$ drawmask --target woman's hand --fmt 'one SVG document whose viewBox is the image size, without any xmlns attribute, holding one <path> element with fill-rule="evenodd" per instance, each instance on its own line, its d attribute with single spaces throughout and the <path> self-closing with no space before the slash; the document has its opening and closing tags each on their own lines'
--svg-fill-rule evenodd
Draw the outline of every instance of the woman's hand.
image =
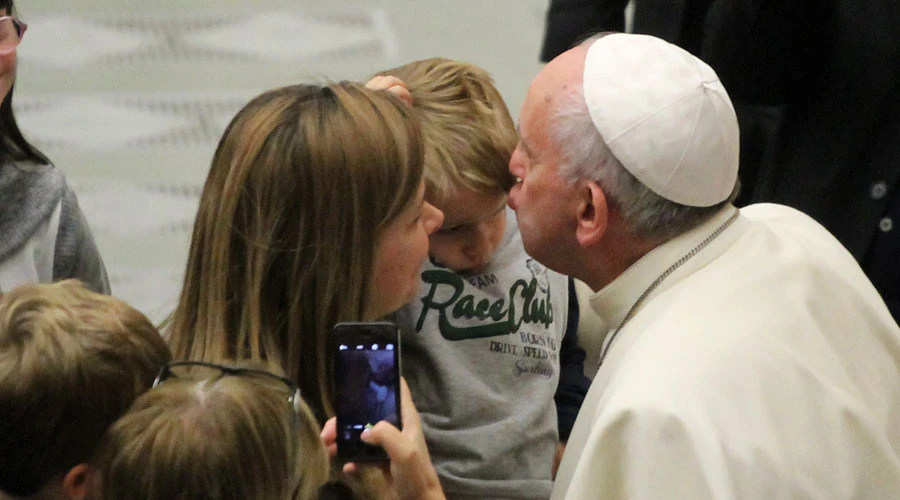
<svg viewBox="0 0 900 500">
<path fill-rule="evenodd" d="M 444 500 L 445 498 L 427 448 L 421 426 L 420 416 L 413 403 L 407 383 L 401 377 L 401 407 L 403 427 L 402 431 L 386 421 L 379 422 L 372 428 L 363 432 L 361 436 L 362 441 L 368 444 L 382 446 L 390 458 L 389 481 L 400 500 Z M 337 434 L 336 418 L 332 418 L 326 422 L 321 435 L 322 440 L 326 447 L 330 456 L 335 456 L 337 452 L 336 440 Z M 343 469 L 345 473 L 353 473 L 359 467 L 371 466 L 368 464 L 348 462 Z"/>
<path fill-rule="evenodd" d="M 384 90 L 396 96 L 407 105 L 413 107 L 413 99 L 405 83 L 399 78 L 392 76 L 375 76 L 364 85 L 371 90 Z"/>
</svg>

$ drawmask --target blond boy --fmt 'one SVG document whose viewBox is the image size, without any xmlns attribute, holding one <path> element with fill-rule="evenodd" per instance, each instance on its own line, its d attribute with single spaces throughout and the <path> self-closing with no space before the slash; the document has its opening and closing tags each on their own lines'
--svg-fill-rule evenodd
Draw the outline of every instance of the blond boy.
<svg viewBox="0 0 900 500">
<path fill-rule="evenodd" d="M 370 85 L 389 89 L 410 102 L 419 117 L 425 142 L 426 200 L 445 212 L 443 227 L 430 236 L 430 260 L 422 269 L 419 296 L 396 315 L 403 334 L 404 371 L 421 414 L 426 439 L 448 498 L 548 499 L 555 452 L 568 435 L 589 384 L 581 369 L 585 353 L 577 347 L 574 330 L 579 312 L 569 278 L 544 268 L 525 253 L 514 215 L 506 206 L 507 192 L 515 181 L 507 166 L 518 139 L 514 123 L 500 94 L 486 71 L 466 63 L 433 57 L 383 72 Z"/>
<path fill-rule="evenodd" d="M 82 499 L 90 497 L 94 474 L 89 461 L 106 428 L 122 415 L 136 397 L 150 387 L 158 371 L 170 358 L 168 348 L 155 328 L 145 316 L 120 300 L 90 291 L 75 279 L 53 284 L 24 285 L 0 296 L 0 457 L 0 498 L 27 499 Z"/>
</svg>

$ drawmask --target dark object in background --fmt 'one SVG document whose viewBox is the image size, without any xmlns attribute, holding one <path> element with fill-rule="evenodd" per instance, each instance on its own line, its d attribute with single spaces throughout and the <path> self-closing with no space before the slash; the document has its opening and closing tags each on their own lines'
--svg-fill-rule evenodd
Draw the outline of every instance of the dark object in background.
<svg viewBox="0 0 900 500">
<path fill-rule="evenodd" d="M 540 58 L 542 62 L 547 62 L 575 45 L 581 40 L 593 34 L 605 31 L 625 31 L 625 9 L 629 0 L 551 0 L 546 17 L 546 26 Z M 636 2 L 632 32 L 653 35 L 680 46 L 698 57 L 702 46 L 704 18 L 713 0 L 640 0 Z"/>
<path fill-rule="evenodd" d="M 703 58 L 715 69 L 736 105 L 777 106 L 784 112 L 758 170 L 749 202 L 772 202 L 788 205 L 807 213 L 833 233 L 858 260 L 898 319 L 900 298 L 900 196 L 897 186 L 900 175 L 900 30 L 900 4 L 895 0 L 836 0 L 824 3 L 807 0 L 717 0 L 708 11 L 704 33 Z"/>
</svg>

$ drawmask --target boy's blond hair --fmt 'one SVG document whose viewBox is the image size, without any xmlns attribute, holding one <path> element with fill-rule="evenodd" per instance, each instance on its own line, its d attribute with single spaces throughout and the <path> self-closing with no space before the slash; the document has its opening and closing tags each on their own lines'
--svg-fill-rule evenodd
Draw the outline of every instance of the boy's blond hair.
<svg viewBox="0 0 900 500">
<path fill-rule="evenodd" d="M 412 97 L 413 107 L 418 113 L 425 142 L 425 161 L 426 199 L 441 204 L 457 190 L 466 189 L 478 192 L 508 191 L 516 181 L 508 169 L 508 163 L 518 141 L 517 131 L 506 105 L 488 72 L 472 64 L 440 58 L 429 58 L 381 72 L 378 75 L 395 76 L 404 81 Z"/>
<path fill-rule="evenodd" d="M 117 500 L 195 500 L 211 498 L 222 500 L 312 500 L 329 475 L 329 460 L 319 437 L 319 428 L 308 406 L 303 401 L 297 402 L 295 411 L 284 392 L 258 378 L 226 375 L 203 380 L 177 379 L 168 380 L 141 396 L 127 413 L 109 429 L 98 456 L 97 465 L 101 472 L 100 490 L 104 499 Z"/>
<path fill-rule="evenodd" d="M 169 359 L 168 348 L 155 327 L 144 315 L 121 300 L 90 291 L 75 279 L 53 284 L 36 284 L 20 286 L 0 297 L 0 448 L 4 457 L 0 472 L 0 490 L 16 496 L 32 495 L 42 488 L 50 479 L 88 461 L 108 426 L 124 413 L 137 396 L 150 387 L 158 371 Z"/>
</svg>

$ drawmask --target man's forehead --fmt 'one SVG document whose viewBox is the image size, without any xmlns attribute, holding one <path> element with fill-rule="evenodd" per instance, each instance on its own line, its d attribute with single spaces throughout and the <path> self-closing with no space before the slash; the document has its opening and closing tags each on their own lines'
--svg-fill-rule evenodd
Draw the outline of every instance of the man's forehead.
<svg viewBox="0 0 900 500">
<path fill-rule="evenodd" d="M 579 46 L 565 52 L 550 62 L 536 76 L 529 88 L 519 121 L 521 138 L 523 130 L 527 136 L 529 126 L 535 126 L 531 123 L 536 115 L 541 120 L 546 118 L 550 110 L 559 96 L 566 95 L 582 85 L 585 57 L 587 53 L 587 47 Z"/>
<path fill-rule="evenodd" d="M 554 59 L 541 70 L 534 81 L 543 80 L 544 86 L 550 90 L 551 94 L 564 88 L 582 84 L 585 64 L 585 60 L 589 47 L 582 45 L 571 49 L 563 53 Z"/>
</svg>

